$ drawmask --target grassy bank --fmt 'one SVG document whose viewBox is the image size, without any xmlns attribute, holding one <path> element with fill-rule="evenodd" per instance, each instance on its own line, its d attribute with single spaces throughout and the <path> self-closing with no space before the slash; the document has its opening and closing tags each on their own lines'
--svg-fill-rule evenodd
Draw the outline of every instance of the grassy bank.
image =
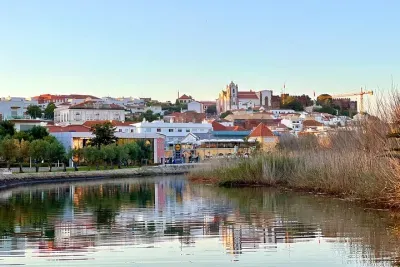
<svg viewBox="0 0 400 267">
<path fill-rule="evenodd" d="M 193 170 L 189 175 L 192 181 L 215 184 L 221 186 L 246 186 L 250 185 L 279 186 L 300 190 L 318 192 L 357 199 L 381 206 L 400 208 L 400 183 L 399 138 L 393 138 L 388 133 L 399 132 L 400 112 L 394 112 L 399 105 L 398 97 L 392 97 L 391 104 L 386 104 L 392 113 L 386 112 L 386 119 L 377 117 L 368 117 L 345 129 L 333 131 L 322 139 L 314 136 L 308 136 L 300 138 L 290 137 L 282 138 L 276 150 L 268 153 L 261 153 L 250 158 L 215 162 L 206 167 Z"/>
<path fill-rule="evenodd" d="M 270 186 L 282 186 L 301 190 L 318 192 L 355 198 L 393 206 L 399 204 L 398 191 L 399 181 L 397 164 L 389 158 L 384 158 L 377 161 L 372 160 L 372 155 L 357 153 L 335 153 L 328 151 L 323 151 L 312 153 L 299 152 L 293 153 L 279 151 L 274 153 L 259 155 L 250 159 L 233 160 L 228 162 L 217 162 L 201 169 L 195 169 L 189 174 L 192 180 L 224 186 L 253 186 L 257 185 Z"/>
</svg>

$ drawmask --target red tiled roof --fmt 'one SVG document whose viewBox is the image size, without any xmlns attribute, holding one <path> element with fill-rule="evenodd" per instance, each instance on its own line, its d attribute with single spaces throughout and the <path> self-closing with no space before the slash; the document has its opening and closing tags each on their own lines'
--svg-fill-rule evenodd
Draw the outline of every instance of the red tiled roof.
<svg viewBox="0 0 400 267">
<path fill-rule="evenodd" d="M 263 123 L 261 123 L 251 132 L 250 137 L 264 137 L 268 136 L 272 137 L 274 136 L 273 132 Z"/>
<path fill-rule="evenodd" d="M 165 117 L 174 117 L 181 116 L 183 113 L 178 112 L 174 112 L 168 115 L 163 116 Z"/>
<path fill-rule="evenodd" d="M 74 99 L 85 99 L 89 98 L 94 99 L 98 99 L 100 98 L 90 95 L 82 95 L 78 94 L 64 95 L 57 95 L 47 94 L 43 94 L 38 96 L 32 97 L 40 103 L 44 103 L 42 102 L 47 101 L 49 102 L 59 100 Z"/>
<path fill-rule="evenodd" d="M 69 106 L 72 104 L 69 102 L 64 102 L 58 105 L 62 106 Z"/>
<path fill-rule="evenodd" d="M 246 129 L 240 126 L 234 126 L 233 129 L 233 131 L 246 131 Z M 229 126 L 228 128 L 230 128 Z"/>
<path fill-rule="evenodd" d="M 181 99 L 191 99 L 191 97 L 190 97 L 185 94 L 180 97 L 178 98 Z"/>
<path fill-rule="evenodd" d="M 240 126 L 225 126 L 214 120 L 212 123 L 213 131 L 245 131 L 247 130 Z"/>
<path fill-rule="evenodd" d="M 214 131 L 226 131 L 227 129 L 227 127 L 215 121 L 212 122 L 212 127 Z"/>
<path fill-rule="evenodd" d="M 116 127 L 117 126 L 131 126 L 132 122 L 124 122 L 112 120 L 113 121 L 102 120 L 98 120 L 94 121 L 85 121 L 82 125 L 90 128 L 95 125 L 98 124 L 102 124 L 106 122 L 111 122 L 112 125 Z"/>
<path fill-rule="evenodd" d="M 70 105 L 69 109 L 96 109 L 113 110 L 124 110 L 124 107 L 114 104 L 107 104 L 101 103 L 94 101 L 85 101 L 85 102 L 71 106 Z M 96 104 L 97 102 L 98 106 Z"/>
<path fill-rule="evenodd" d="M 88 98 L 95 99 L 100 99 L 100 98 L 90 95 L 82 95 L 76 94 L 72 94 L 70 95 L 66 95 L 67 98 L 78 99 L 84 99 Z"/>
<path fill-rule="evenodd" d="M 249 91 L 239 91 L 238 94 L 238 98 L 249 99 L 258 99 L 258 97 L 256 93 L 257 92 Z"/>
<path fill-rule="evenodd" d="M 323 124 L 318 122 L 315 120 L 304 120 L 303 122 L 303 126 L 306 127 L 314 127 L 323 126 Z"/>
<path fill-rule="evenodd" d="M 91 132 L 90 128 L 82 125 L 70 125 L 66 126 L 46 126 L 46 127 L 50 133 L 65 132 Z"/>
</svg>

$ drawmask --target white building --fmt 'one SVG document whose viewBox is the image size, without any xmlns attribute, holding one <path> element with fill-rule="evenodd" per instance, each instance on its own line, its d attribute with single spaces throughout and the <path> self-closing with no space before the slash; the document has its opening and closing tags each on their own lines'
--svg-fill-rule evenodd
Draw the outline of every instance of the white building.
<svg viewBox="0 0 400 267">
<path fill-rule="evenodd" d="M 299 132 L 303 130 L 303 118 L 297 115 L 294 115 L 290 116 L 284 116 L 284 118 L 282 118 L 281 123 L 287 127 L 292 129 L 295 133 Z"/>
<path fill-rule="evenodd" d="M 62 124 L 82 124 L 86 121 L 101 121 L 110 120 L 121 121 L 125 121 L 125 111 L 124 107 L 114 104 L 106 104 L 101 102 L 91 101 L 87 101 L 80 104 L 68 106 L 62 106 L 55 109 L 54 113 L 54 122 Z"/>
<path fill-rule="evenodd" d="M 48 121 L 39 119 L 11 119 L 13 120 L 9 120 L 14 123 L 14 125 L 15 131 L 19 132 L 20 131 L 27 131 L 31 129 L 36 126 L 40 126 L 44 127 L 47 125 Z"/>
<path fill-rule="evenodd" d="M 161 106 L 155 105 L 156 106 L 152 106 L 146 107 L 146 111 L 149 110 L 150 110 L 155 114 L 161 114 L 163 113 L 162 108 Z"/>
<path fill-rule="evenodd" d="M 133 105 L 130 104 L 125 106 L 125 110 L 129 113 L 134 114 L 140 114 L 145 112 L 146 110 L 146 106 L 144 105 Z"/>
<path fill-rule="evenodd" d="M 203 113 L 203 106 L 201 102 L 197 101 L 193 101 L 189 103 L 188 104 L 188 111 L 194 111 L 198 113 Z"/>
<path fill-rule="evenodd" d="M 150 122 L 144 121 L 142 122 L 133 124 L 135 127 L 135 133 L 143 134 L 150 133 L 154 134 L 155 133 L 162 134 L 166 136 L 166 145 L 175 143 L 179 143 L 188 133 L 207 133 L 212 131 L 212 125 L 206 122 L 200 123 L 169 123 L 161 121 L 156 121 Z"/>
<path fill-rule="evenodd" d="M 206 113 L 207 109 L 211 106 L 215 106 L 216 104 L 216 102 L 212 101 L 193 101 L 189 103 L 188 104 L 188 111 L 194 111 L 198 113 Z"/>
<path fill-rule="evenodd" d="M 104 103 L 109 104 L 114 104 L 123 106 L 132 105 L 145 105 L 145 100 L 137 98 L 129 97 L 114 98 L 112 97 L 103 97 L 102 100 Z"/>
<path fill-rule="evenodd" d="M 162 107 L 160 106 L 154 106 L 136 105 L 125 105 L 125 110 L 133 114 L 139 114 L 147 112 L 149 110 L 153 112 L 155 114 L 163 114 Z"/>
<path fill-rule="evenodd" d="M 297 113 L 297 112 L 291 109 L 272 109 L 267 111 L 271 113 L 276 117 L 279 117 L 280 115 L 287 114 L 293 114 Z"/>
<path fill-rule="evenodd" d="M 15 97 L 9 97 L 5 98 L 1 98 L 0 101 L 0 121 L 2 120 L 6 120 L 22 118 L 30 118 L 28 117 L 30 116 L 26 115 L 27 107 L 31 105 L 38 105 L 38 101 L 33 100 L 29 98 Z"/>
<path fill-rule="evenodd" d="M 185 94 L 183 95 L 179 97 L 178 97 L 177 101 L 182 104 L 187 104 L 195 100 L 192 97 Z"/>
</svg>

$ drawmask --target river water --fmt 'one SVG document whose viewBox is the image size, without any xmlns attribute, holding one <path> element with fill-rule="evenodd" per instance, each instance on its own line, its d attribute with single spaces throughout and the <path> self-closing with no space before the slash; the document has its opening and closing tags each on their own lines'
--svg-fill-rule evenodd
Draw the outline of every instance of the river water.
<svg viewBox="0 0 400 267">
<path fill-rule="evenodd" d="M 190 184 L 184 177 L 159 177 L 161 178 L 129 179 L 28 186 L 0 192 L 0 266 L 26 265 L 33 266 L 246 266 L 397 266 L 400 247 L 400 216 L 383 211 L 368 210 L 352 203 L 340 200 L 261 188 L 223 189 L 205 185 Z"/>
</svg>

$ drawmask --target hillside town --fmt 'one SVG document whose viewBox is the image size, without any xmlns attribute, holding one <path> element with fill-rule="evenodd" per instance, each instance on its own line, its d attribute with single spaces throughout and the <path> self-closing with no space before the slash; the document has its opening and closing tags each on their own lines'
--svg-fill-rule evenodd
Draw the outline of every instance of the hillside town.
<svg viewBox="0 0 400 267">
<path fill-rule="evenodd" d="M 373 93 L 361 91 L 360 93 L 334 96 L 329 94 L 322 94 L 318 96 L 278 94 L 272 90 L 241 90 L 238 84 L 231 82 L 215 96 L 203 101 L 187 94 L 178 92 L 176 99 L 164 102 L 149 98 L 119 97 L 106 97 L 78 94 L 63 95 L 43 94 L 29 98 L 21 97 L 4 97 L 0 99 L 0 121 L 12 122 L 17 132 L 26 131 L 39 126 L 43 127 L 63 145 L 66 151 L 86 147 L 93 136 L 92 129 L 94 125 L 110 122 L 115 130 L 115 135 L 120 144 L 143 140 L 152 146 L 152 164 L 173 163 L 179 157 L 185 162 L 196 162 L 216 157 L 249 156 L 254 149 L 271 150 L 279 143 L 280 139 L 288 136 L 295 137 L 307 135 L 323 136 L 330 132 L 349 126 L 363 114 L 362 96 Z M 355 98 L 350 96 L 360 97 L 361 104 Z"/>
</svg>

